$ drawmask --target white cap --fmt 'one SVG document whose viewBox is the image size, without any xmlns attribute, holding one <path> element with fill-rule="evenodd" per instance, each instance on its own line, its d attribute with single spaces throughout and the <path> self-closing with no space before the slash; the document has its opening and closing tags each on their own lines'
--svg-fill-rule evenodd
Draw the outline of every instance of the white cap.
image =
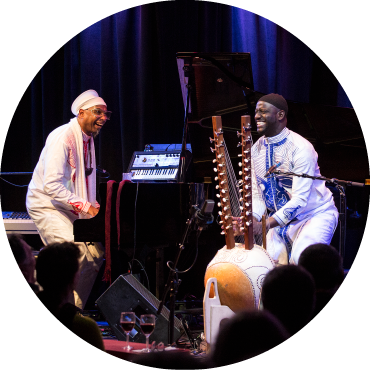
<svg viewBox="0 0 370 370">
<path fill-rule="evenodd" d="M 78 114 L 80 109 L 86 109 L 96 105 L 107 105 L 104 101 L 98 94 L 95 90 L 87 90 L 78 96 L 73 103 L 71 107 L 72 114 L 73 113 L 76 117 Z"/>
</svg>

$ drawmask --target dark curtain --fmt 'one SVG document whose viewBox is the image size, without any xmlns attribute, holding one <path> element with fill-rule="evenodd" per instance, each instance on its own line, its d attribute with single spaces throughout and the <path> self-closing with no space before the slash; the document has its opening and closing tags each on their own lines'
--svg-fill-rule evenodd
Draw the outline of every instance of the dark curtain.
<svg viewBox="0 0 370 370">
<path fill-rule="evenodd" d="M 267 93 L 277 92 L 292 100 L 334 105 L 351 106 L 348 98 L 341 91 L 340 85 L 330 71 L 310 49 L 290 33 L 266 19 L 241 9 L 210 2 L 177 1 L 170 2 L 166 1 L 132 8 L 106 18 L 86 29 L 60 48 L 40 70 L 28 87 L 13 117 L 6 140 L 2 162 L 2 171 L 33 171 L 48 134 L 59 125 L 66 123 L 72 118 L 70 107 L 76 96 L 88 89 L 95 89 L 104 98 L 113 114 L 111 120 L 104 128 L 96 140 L 97 154 L 97 163 L 111 173 L 113 179 L 120 180 L 122 172 L 126 171 L 133 152 L 144 148 L 146 143 L 181 143 L 184 111 L 175 54 L 180 51 L 227 52 L 251 52 L 254 82 L 256 90 Z"/>
<path fill-rule="evenodd" d="M 295 101 L 346 107 L 351 107 L 351 103 L 336 78 L 316 54 L 303 43 L 289 32 L 266 19 L 255 14 L 233 7 L 231 11 L 232 19 L 232 52 L 251 52 L 253 72 L 256 90 L 268 93 L 275 92 L 282 94 L 287 99 Z"/>
<path fill-rule="evenodd" d="M 113 113 L 111 118 L 96 140 L 97 164 L 109 172 L 113 180 L 120 181 L 122 172 L 126 172 L 133 152 L 144 149 L 145 144 L 160 143 L 181 143 L 182 138 L 184 109 L 175 54 L 182 51 L 205 52 L 251 52 L 255 90 L 265 93 L 278 92 L 293 101 L 347 107 L 351 107 L 351 103 L 335 77 L 315 53 L 293 35 L 265 18 L 238 8 L 205 1 L 177 1 L 154 3 L 133 8 L 112 15 L 90 26 L 61 47 L 45 64 L 31 82 L 20 101 L 9 128 L 2 158 L 2 171 L 33 171 L 48 135 L 55 128 L 69 121 L 73 117 L 70 107 L 74 99 L 85 90 L 94 89 L 102 96 Z M 3 211 L 25 211 L 26 188 L 17 188 L 1 181 L 1 198 Z M 31 176 L 17 176 L 5 178 L 17 184 L 28 184 Z M 365 163 L 357 178 L 349 178 L 355 182 L 367 176 L 368 165 L 366 153 L 364 148 Z"/>
</svg>

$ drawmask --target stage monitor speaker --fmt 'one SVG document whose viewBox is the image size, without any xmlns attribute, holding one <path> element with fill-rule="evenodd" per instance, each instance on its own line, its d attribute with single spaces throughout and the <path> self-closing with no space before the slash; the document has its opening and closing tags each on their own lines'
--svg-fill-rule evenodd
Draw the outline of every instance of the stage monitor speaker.
<svg viewBox="0 0 370 370">
<path fill-rule="evenodd" d="M 134 312 L 136 317 L 136 323 L 134 328 L 130 333 L 130 341 L 136 342 L 145 343 L 145 338 L 140 329 L 139 321 L 142 314 L 154 314 L 156 317 L 155 329 L 150 337 L 150 341 L 162 342 L 168 345 L 168 336 L 170 312 L 164 305 L 160 315 L 156 315 L 160 303 L 158 299 L 150 292 L 131 274 L 123 274 L 117 278 L 105 292 L 97 299 L 96 303 L 99 310 L 103 315 L 116 336 L 118 340 L 126 340 L 126 335 L 120 325 L 120 312 Z M 174 323 L 174 338 L 175 342 L 179 338 L 183 331 L 182 322 L 175 316 Z"/>
</svg>

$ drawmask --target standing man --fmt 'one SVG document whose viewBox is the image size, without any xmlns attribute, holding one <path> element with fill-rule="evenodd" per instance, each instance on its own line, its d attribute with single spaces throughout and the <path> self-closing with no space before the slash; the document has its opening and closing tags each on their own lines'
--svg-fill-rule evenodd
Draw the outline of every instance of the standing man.
<svg viewBox="0 0 370 370">
<path fill-rule="evenodd" d="M 103 99 L 93 90 L 88 90 L 76 98 L 71 107 L 72 112 L 76 117 L 70 120 L 70 122 L 57 128 L 49 134 L 33 174 L 28 190 L 26 201 L 28 213 L 34 222 L 45 245 L 58 242 L 74 242 L 73 223 L 76 219 L 93 217 L 99 212 L 99 205 L 96 200 L 96 171 L 94 142 L 93 140 L 110 117 L 111 112 L 107 111 L 107 106 Z M 80 308 L 84 307 L 88 298 L 98 272 L 103 262 L 104 252 L 100 243 L 77 243 L 81 251 L 80 266 L 80 278 L 74 293 L 74 304 Z"/>
<path fill-rule="evenodd" d="M 270 167 L 279 163 L 279 169 L 283 172 L 291 172 L 313 176 L 321 176 L 318 164 L 318 156 L 311 143 L 296 133 L 287 128 L 287 122 L 288 104 L 282 96 L 277 94 L 269 94 L 261 97 L 256 106 L 255 119 L 257 126 L 257 132 L 262 136 L 252 147 L 252 158 L 257 185 L 263 194 L 264 201 L 263 208 L 257 195 L 253 197 L 254 230 L 255 234 L 261 230 L 261 219 L 263 211 L 267 209 L 269 216 L 267 223 L 270 229 L 267 235 L 267 250 L 273 259 L 282 264 L 292 263 L 297 264 L 301 252 L 310 245 L 318 243 L 330 244 L 338 219 L 338 212 L 335 206 L 331 192 L 326 187 L 324 181 L 294 176 L 278 175 L 274 174 L 264 177 Z"/>
</svg>

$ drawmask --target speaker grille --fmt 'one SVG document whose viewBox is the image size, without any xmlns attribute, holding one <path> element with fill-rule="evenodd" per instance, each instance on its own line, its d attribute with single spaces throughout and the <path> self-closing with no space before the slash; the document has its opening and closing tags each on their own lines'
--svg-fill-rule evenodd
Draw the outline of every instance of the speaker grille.
<svg viewBox="0 0 370 370">
<path fill-rule="evenodd" d="M 159 316 L 157 313 L 160 301 L 149 291 L 131 274 L 125 274 L 118 277 L 102 295 L 97 299 L 96 304 L 102 314 L 103 314 L 118 340 L 125 340 L 126 336 L 120 324 L 120 313 L 124 311 L 131 311 L 135 312 L 136 320 L 135 326 L 130 335 L 132 341 L 145 343 L 145 336 L 141 333 L 139 319 L 141 314 L 154 314 L 156 318 L 155 330 L 150 337 L 153 341 L 166 343 L 169 338 L 169 324 L 170 312 L 164 305 Z M 183 329 L 181 321 L 176 317 L 174 317 L 174 335 L 173 340 L 177 340 L 181 336 Z"/>
<path fill-rule="evenodd" d="M 158 310 L 160 303 L 160 301 L 149 291 L 133 276 L 134 275 L 129 274 L 127 275 L 122 275 L 123 279 L 135 289 L 143 298 L 147 300 L 148 303 L 152 305 L 156 312 Z M 165 317 L 165 319 L 169 321 L 170 319 L 170 312 L 167 307 L 163 306 L 162 310 L 161 311 L 161 315 Z M 179 331 L 182 327 L 182 324 L 180 320 L 175 316 L 174 321 L 174 325 Z"/>
</svg>

